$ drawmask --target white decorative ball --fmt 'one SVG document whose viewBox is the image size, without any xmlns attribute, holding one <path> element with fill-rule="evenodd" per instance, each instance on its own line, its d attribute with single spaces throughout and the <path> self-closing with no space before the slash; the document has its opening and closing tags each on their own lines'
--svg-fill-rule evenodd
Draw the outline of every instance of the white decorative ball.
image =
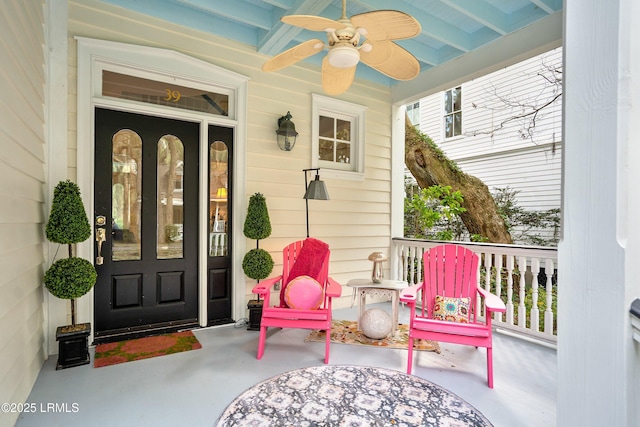
<svg viewBox="0 0 640 427">
<path fill-rule="evenodd" d="M 366 336 L 372 339 L 381 339 L 386 337 L 392 330 L 392 319 L 386 311 L 376 308 L 366 310 L 360 319 L 360 328 Z"/>
</svg>

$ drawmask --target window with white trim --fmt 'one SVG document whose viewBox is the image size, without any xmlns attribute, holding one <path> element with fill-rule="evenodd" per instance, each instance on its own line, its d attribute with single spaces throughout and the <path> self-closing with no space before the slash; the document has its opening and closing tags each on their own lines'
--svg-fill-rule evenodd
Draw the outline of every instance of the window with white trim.
<svg viewBox="0 0 640 427">
<path fill-rule="evenodd" d="M 406 104 L 406 113 L 409 119 L 412 124 L 416 129 L 420 130 L 420 102 L 418 101 L 411 104 Z"/>
<path fill-rule="evenodd" d="M 444 132 L 445 138 L 451 138 L 457 136 L 462 135 L 462 93 L 461 86 L 449 90 L 444 93 Z"/>
<path fill-rule="evenodd" d="M 312 119 L 312 129 L 313 139 L 312 143 L 313 157 L 312 161 L 313 167 L 318 167 L 326 170 L 330 170 L 335 172 L 332 176 L 347 179 L 362 179 L 364 175 L 364 135 L 365 113 L 366 107 L 359 105 L 314 94 L 313 98 Z"/>
</svg>

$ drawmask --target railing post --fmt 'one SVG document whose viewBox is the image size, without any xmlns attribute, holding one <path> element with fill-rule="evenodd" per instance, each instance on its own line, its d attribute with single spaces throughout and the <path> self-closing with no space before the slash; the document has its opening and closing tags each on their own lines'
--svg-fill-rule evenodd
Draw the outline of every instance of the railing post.
<svg viewBox="0 0 640 427">
<path fill-rule="evenodd" d="M 415 253 L 417 249 L 412 246 L 408 248 L 409 259 L 408 262 L 408 274 L 410 278 L 408 282 L 412 285 L 416 283 L 415 278 Z"/>
<path fill-rule="evenodd" d="M 553 260 L 549 259 L 545 259 L 545 271 L 547 279 L 546 282 L 546 307 L 544 315 L 544 332 L 552 335 L 554 334 L 553 327 L 554 319 L 554 315 L 552 309 L 552 301 L 553 285 L 552 278 L 554 270 Z"/>
<path fill-rule="evenodd" d="M 423 257 L 424 253 L 423 248 L 419 247 L 415 247 L 416 253 L 416 271 L 415 282 L 416 284 L 421 283 L 422 283 L 423 267 Z"/>
<path fill-rule="evenodd" d="M 485 281 L 484 287 L 486 291 L 491 292 L 491 279 L 492 273 L 491 269 L 492 265 L 492 259 L 491 254 L 484 253 Z M 481 299 L 479 293 L 477 296 L 476 307 L 480 307 Z M 480 312 L 483 313 L 483 311 Z"/>
<path fill-rule="evenodd" d="M 514 312 L 513 297 L 513 277 L 514 257 L 508 254 L 506 261 L 507 267 L 507 291 L 506 314 L 506 322 L 511 325 L 515 324 L 513 316 Z"/>
<path fill-rule="evenodd" d="M 398 273 L 397 280 L 406 280 L 407 276 L 406 275 L 406 264 L 405 245 L 398 245 L 396 249 L 397 255 L 399 258 L 397 265 L 397 275 Z"/>
<path fill-rule="evenodd" d="M 523 257 L 519 257 L 518 268 L 520 276 L 519 281 L 519 293 L 518 316 L 518 326 L 526 329 L 526 318 L 527 316 L 525 302 L 525 298 L 526 282 L 525 278 L 527 266 L 526 257 L 522 256 Z"/>
<path fill-rule="evenodd" d="M 494 292 L 496 296 L 501 297 L 502 279 L 502 256 L 496 253 L 495 258 L 495 266 L 496 274 L 495 285 L 495 292 Z M 495 313 L 494 319 L 502 323 L 502 313 Z"/>
<path fill-rule="evenodd" d="M 532 281 L 532 304 L 530 316 L 530 328 L 538 333 L 539 330 L 539 319 L 538 296 L 538 275 L 540 271 L 540 262 L 538 258 L 533 258 L 531 263 L 531 267 L 533 276 Z"/>
</svg>

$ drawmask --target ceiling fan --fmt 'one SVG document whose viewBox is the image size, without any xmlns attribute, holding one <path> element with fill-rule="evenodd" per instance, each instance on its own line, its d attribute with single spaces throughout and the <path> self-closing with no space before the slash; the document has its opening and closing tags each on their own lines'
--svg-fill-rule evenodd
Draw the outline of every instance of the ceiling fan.
<svg viewBox="0 0 640 427">
<path fill-rule="evenodd" d="M 392 41 L 414 37 L 421 32 L 421 26 L 417 20 L 404 12 L 389 10 L 379 10 L 355 15 L 350 18 L 346 17 L 346 0 L 342 1 L 342 17 L 336 20 L 310 15 L 292 15 L 281 17 L 282 22 L 312 31 L 323 31 L 327 33 L 329 51 L 322 63 L 322 88 L 327 94 L 336 95 L 343 93 L 350 87 L 354 79 L 357 64 L 361 62 L 392 78 L 399 80 L 409 80 L 417 76 L 420 71 L 420 65 L 413 55 Z M 263 65 L 262 70 L 268 72 L 279 70 L 320 52 L 325 48 L 325 43 L 319 39 L 311 39 L 273 57 Z"/>
</svg>

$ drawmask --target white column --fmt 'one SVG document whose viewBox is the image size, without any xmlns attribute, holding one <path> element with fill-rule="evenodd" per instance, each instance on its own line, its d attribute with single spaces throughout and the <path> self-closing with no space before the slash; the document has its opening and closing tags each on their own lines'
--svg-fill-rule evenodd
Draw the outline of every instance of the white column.
<svg viewBox="0 0 640 427">
<path fill-rule="evenodd" d="M 46 202 L 45 221 L 48 219 L 55 186 L 61 181 L 73 177 L 68 176 L 68 167 L 69 163 L 68 154 L 68 70 L 67 59 L 68 55 L 67 30 L 68 11 L 67 0 L 46 0 L 46 50 L 45 54 L 47 79 L 46 104 L 46 138 L 47 150 L 46 154 L 47 180 L 44 188 L 46 192 L 45 197 Z M 55 335 L 56 327 L 70 324 L 70 309 L 69 301 L 57 298 L 44 289 L 44 308 L 45 354 L 57 354 L 58 350 Z M 49 268 L 57 251 L 58 258 L 67 256 L 67 245 L 45 244 L 45 269 Z"/>
<path fill-rule="evenodd" d="M 563 238 L 559 246 L 558 385 L 557 426 L 595 425 L 635 426 L 639 417 L 638 383 L 639 349 L 633 342 L 628 311 L 631 300 L 640 295 L 640 282 L 638 272 L 640 229 L 638 218 L 640 203 L 637 187 L 640 177 L 637 166 L 640 161 L 639 136 L 640 111 L 633 104 L 640 100 L 639 33 L 640 9 L 636 0 L 590 0 L 565 1 L 564 136 Z"/>
</svg>

